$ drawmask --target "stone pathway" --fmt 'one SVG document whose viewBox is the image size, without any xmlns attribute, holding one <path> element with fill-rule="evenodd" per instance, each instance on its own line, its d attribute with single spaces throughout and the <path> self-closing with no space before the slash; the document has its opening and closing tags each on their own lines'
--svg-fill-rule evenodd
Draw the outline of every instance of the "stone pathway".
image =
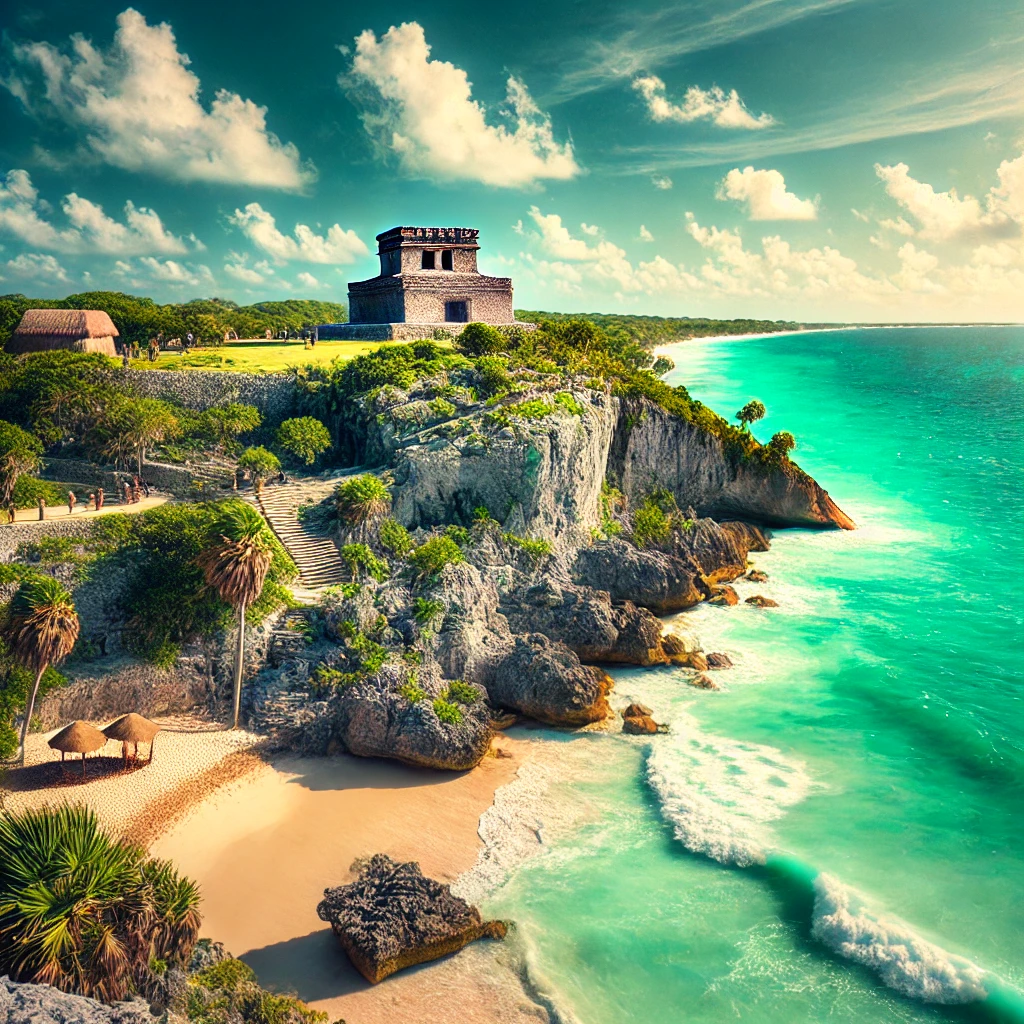
<svg viewBox="0 0 1024 1024">
<path fill-rule="evenodd" d="M 116 512 L 132 514 L 142 512 L 163 504 L 169 500 L 168 496 L 154 491 L 149 498 L 142 498 L 139 502 L 130 504 L 107 500 L 99 512 L 88 508 L 80 503 L 76 505 L 74 513 L 69 515 L 67 505 L 53 506 L 46 506 L 44 522 L 61 521 L 76 521 Z M 15 522 L 20 525 L 40 522 L 37 508 L 16 510 Z M 6 513 L 1 513 L 0 518 L 0 525 L 8 525 Z"/>
<path fill-rule="evenodd" d="M 302 587 L 311 591 L 346 581 L 347 576 L 334 540 L 319 530 L 301 522 L 298 511 L 304 506 L 318 504 L 332 494 L 344 476 L 327 478 L 313 478 L 265 488 L 260 497 L 249 491 L 244 497 L 260 509 L 276 535 L 298 566 Z"/>
</svg>

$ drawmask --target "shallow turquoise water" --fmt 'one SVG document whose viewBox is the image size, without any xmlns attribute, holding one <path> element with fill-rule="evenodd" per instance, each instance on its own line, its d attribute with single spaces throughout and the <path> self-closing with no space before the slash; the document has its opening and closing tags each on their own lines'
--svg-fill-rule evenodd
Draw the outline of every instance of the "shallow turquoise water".
<svg viewBox="0 0 1024 1024">
<path fill-rule="evenodd" d="M 517 920 L 536 978 L 567 1013 L 588 1024 L 673 1021 L 722 1022 L 1024 1020 L 1024 839 L 1024 510 L 1024 329 L 960 328 L 829 332 L 775 338 L 687 343 L 674 349 L 678 369 L 668 378 L 725 415 L 756 396 L 769 408 L 757 436 L 787 428 L 798 438 L 796 457 L 861 527 L 855 532 L 776 531 L 772 552 L 753 556 L 771 581 L 741 591 L 774 597 L 779 610 L 704 607 L 678 617 L 675 626 L 699 634 L 706 649 L 729 651 L 737 667 L 718 674 L 723 693 L 694 692 L 673 670 L 617 672 L 618 698 L 643 698 L 674 731 L 651 742 L 603 735 L 551 741 L 566 757 L 543 812 L 554 822 L 546 852 L 521 866 L 487 906 Z"/>
</svg>

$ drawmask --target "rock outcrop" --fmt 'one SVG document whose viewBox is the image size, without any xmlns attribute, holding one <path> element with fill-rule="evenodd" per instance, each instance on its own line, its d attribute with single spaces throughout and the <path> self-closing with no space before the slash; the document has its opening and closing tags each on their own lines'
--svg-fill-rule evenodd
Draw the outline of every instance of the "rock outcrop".
<svg viewBox="0 0 1024 1024">
<path fill-rule="evenodd" d="M 140 1000 L 109 1005 L 89 998 L 64 992 L 47 985 L 14 983 L 6 976 L 0 978 L 0 1020 L 5 1024 L 156 1024 L 156 1018 L 152 1016 L 146 1003 Z"/>
<path fill-rule="evenodd" d="M 813 479 L 792 464 L 773 470 L 732 457 L 718 437 L 694 424 L 673 415 L 646 399 L 623 399 L 609 457 L 609 474 L 627 495 L 638 501 L 654 487 L 664 487 L 673 493 L 680 508 L 694 507 L 700 515 L 722 520 L 736 518 L 778 526 L 806 526 L 856 528 L 854 523 Z"/>
<path fill-rule="evenodd" d="M 326 889 L 317 910 L 319 918 L 329 924 L 352 963 L 367 980 L 375 984 L 402 969 L 452 953 L 481 938 L 504 938 L 508 927 L 501 921 L 484 922 L 477 909 L 451 893 L 450 887 L 424 876 L 416 862 L 398 863 L 378 853 L 362 866 L 356 881 L 348 885 Z"/>
</svg>

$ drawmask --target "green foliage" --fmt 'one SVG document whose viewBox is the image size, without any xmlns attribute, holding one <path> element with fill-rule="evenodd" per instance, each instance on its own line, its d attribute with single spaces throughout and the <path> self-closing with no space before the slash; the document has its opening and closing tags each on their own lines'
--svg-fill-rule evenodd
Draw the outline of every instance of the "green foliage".
<svg viewBox="0 0 1024 1024">
<path fill-rule="evenodd" d="M 379 477 L 369 474 L 364 474 L 347 480 L 338 486 L 335 493 L 338 512 L 343 521 L 353 527 L 387 515 L 391 508 L 391 497 L 387 484 Z"/>
<path fill-rule="evenodd" d="M 404 558 L 412 550 L 414 545 L 408 530 L 393 518 L 387 518 L 382 521 L 378 529 L 378 536 L 381 546 L 391 553 L 395 558 Z"/>
<path fill-rule="evenodd" d="M 280 447 L 307 465 L 312 465 L 319 456 L 331 448 L 331 436 L 325 425 L 315 417 L 305 416 L 284 420 L 277 430 L 277 442 Z"/>
<path fill-rule="evenodd" d="M 453 403 L 442 397 L 436 397 L 428 402 L 428 406 L 433 416 L 443 419 L 450 419 L 456 414 L 456 407 Z"/>
<path fill-rule="evenodd" d="M 483 698 L 479 688 L 460 679 L 450 682 L 444 697 L 453 703 L 470 706 Z"/>
<path fill-rule="evenodd" d="M 508 371 L 508 359 L 500 356 L 492 355 L 490 356 L 482 356 L 476 360 L 476 369 L 480 379 L 482 388 L 485 394 L 491 396 L 499 396 L 505 394 L 511 390 L 514 381 Z"/>
<path fill-rule="evenodd" d="M 41 479 L 27 475 L 20 475 L 11 495 L 17 509 L 36 508 L 41 497 L 49 507 L 57 506 L 66 501 L 67 492 L 55 482 Z"/>
<path fill-rule="evenodd" d="M 313 672 L 310 678 L 310 686 L 315 696 L 322 697 L 360 681 L 361 675 L 357 672 L 347 672 L 321 663 Z"/>
<path fill-rule="evenodd" d="M 671 533 L 671 521 L 662 509 L 648 498 L 634 513 L 632 538 L 637 547 L 643 548 L 666 541 Z"/>
<path fill-rule="evenodd" d="M 463 720 L 463 713 L 460 707 L 455 703 L 449 701 L 442 697 L 438 697 L 433 702 L 433 709 L 438 719 L 443 723 L 456 726 L 462 724 Z"/>
<path fill-rule="evenodd" d="M 470 365 L 465 358 L 453 352 L 437 349 L 426 352 L 431 358 L 419 358 L 415 349 L 425 352 L 422 348 L 401 344 L 392 344 L 355 358 L 340 366 L 308 368 L 300 383 L 328 385 L 329 389 L 342 396 L 352 396 L 365 393 L 374 388 L 390 385 L 405 390 L 418 380 L 451 369 L 466 367 Z"/>
<path fill-rule="evenodd" d="M 85 544 L 84 537 L 46 535 L 33 542 L 25 542 L 19 545 L 16 553 L 18 557 L 31 562 L 35 562 L 45 565 L 79 561 L 82 557 L 77 549 Z"/>
<path fill-rule="evenodd" d="M 408 700 L 411 704 L 415 704 L 427 697 L 427 692 L 417 683 L 411 674 L 409 680 L 402 685 L 399 689 L 399 693 Z"/>
<path fill-rule="evenodd" d="M 736 419 L 740 422 L 742 429 L 748 430 L 750 424 L 764 418 L 766 411 L 764 404 L 757 400 L 751 400 L 742 407 L 736 414 Z"/>
<path fill-rule="evenodd" d="M 134 468 L 141 474 L 146 451 L 154 443 L 178 436 L 180 432 L 180 425 L 175 408 L 169 403 L 155 398 L 138 398 L 116 393 L 103 405 L 102 413 L 85 435 L 84 443 L 94 458 L 127 468 L 134 462 Z"/>
<path fill-rule="evenodd" d="M 610 484 L 606 480 L 602 482 L 600 498 L 601 523 L 600 532 L 605 539 L 619 535 L 622 531 L 622 525 L 614 518 L 615 514 L 624 507 L 625 497 L 622 492 Z"/>
<path fill-rule="evenodd" d="M 0 503 L 6 505 L 10 500 L 19 478 L 22 474 L 34 472 L 38 469 L 43 451 L 43 445 L 37 437 L 13 423 L 0 420 Z"/>
<path fill-rule="evenodd" d="M 260 426 L 262 418 L 255 406 L 234 402 L 220 405 L 199 412 L 179 411 L 178 415 L 181 422 L 183 438 L 203 444 L 209 444 L 222 451 L 229 449 L 240 435 L 252 432 Z"/>
<path fill-rule="evenodd" d="M 655 359 L 650 371 L 659 378 L 664 376 L 675 368 L 675 363 L 671 358 L 664 356 L 660 356 Z"/>
<path fill-rule="evenodd" d="M 508 347 L 509 341 L 495 327 L 479 322 L 474 322 L 466 325 L 456 340 L 459 350 L 469 356 L 475 357 L 491 355 L 502 352 Z"/>
<path fill-rule="evenodd" d="M 536 565 L 544 558 L 551 554 L 552 548 L 551 542 L 543 539 L 538 539 L 523 537 L 510 532 L 502 534 L 503 541 L 519 549 Z"/>
<path fill-rule="evenodd" d="M 452 524 L 445 527 L 445 536 L 449 537 L 461 547 L 467 546 L 470 541 L 470 534 L 468 529 L 460 525 Z"/>
<path fill-rule="evenodd" d="M 367 545 L 362 543 L 350 543 L 341 547 L 340 554 L 342 559 L 348 567 L 353 579 L 357 581 L 364 576 L 371 577 L 379 582 L 383 582 L 390 577 L 390 568 L 386 560 L 377 557 Z"/>
<path fill-rule="evenodd" d="M 474 508 L 473 513 L 473 519 L 475 523 L 486 523 L 492 521 L 492 520 L 489 510 L 486 506 L 481 505 Z"/>
<path fill-rule="evenodd" d="M 511 426 L 513 420 L 537 420 L 552 414 L 553 406 L 543 399 L 529 399 L 518 403 L 511 403 L 497 408 L 488 414 L 490 421 L 496 425 L 506 427 Z"/>
<path fill-rule="evenodd" d="M 555 404 L 567 410 L 570 414 L 581 417 L 584 415 L 585 409 L 583 405 L 569 392 L 559 392 L 554 395 L 554 400 Z"/>
<path fill-rule="evenodd" d="M 415 597 L 413 605 L 413 614 L 416 621 L 422 625 L 429 625 L 432 621 L 445 612 L 445 606 L 442 601 L 420 597 Z"/>
<path fill-rule="evenodd" d="M 355 654 L 358 665 L 358 671 L 364 677 L 373 675 L 380 671 L 388 657 L 386 648 L 372 640 L 365 634 L 357 630 L 347 642 L 347 649 Z"/>
<path fill-rule="evenodd" d="M 16 662 L 11 656 L 6 645 L 0 642 L 0 762 L 10 758 L 18 751 L 19 735 L 15 727 L 16 720 L 23 715 L 34 680 L 34 673 Z M 43 699 L 47 693 L 66 684 L 66 678 L 51 666 L 43 673 L 36 701 Z"/>
<path fill-rule="evenodd" d="M 414 550 L 409 557 L 409 561 L 416 569 L 422 578 L 432 578 L 437 576 L 447 565 L 460 563 L 465 560 L 464 554 L 455 541 L 446 536 L 431 538 Z"/>
<path fill-rule="evenodd" d="M 187 964 L 200 927 L 198 886 L 176 873 L 168 862 L 148 860 L 141 849 L 123 843 L 101 831 L 94 813 L 83 806 L 65 806 L 5 814 L 0 819 L 0 971 L 24 982 L 41 982 L 111 1002 L 125 999 L 147 976 L 153 960 Z"/>
<path fill-rule="evenodd" d="M 789 452 L 795 448 L 796 444 L 794 436 L 789 431 L 782 431 L 774 434 L 766 446 L 761 449 L 759 453 L 764 464 L 772 468 L 781 468 L 789 462 Z"/>
<path fill-rule="evenodd" d="M 239 468 L 252 476 L 253 480 L 260 484 L 270 477 L 279 473 L 281 469 L 281 465 L 276 455 L 262 446 L 248 447 L 240 456 L 237 463 Z"/>
</svg>

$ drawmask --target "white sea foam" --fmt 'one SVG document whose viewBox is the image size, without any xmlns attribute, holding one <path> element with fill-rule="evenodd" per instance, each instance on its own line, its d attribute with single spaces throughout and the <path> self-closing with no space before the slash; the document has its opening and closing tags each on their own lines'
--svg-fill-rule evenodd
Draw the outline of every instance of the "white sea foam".
<svg viewBox="0 0 1024 1024">
<path fill-rule="evenodd" d="M 907 923 L 870 910 L 862 896 L 830 875 L 821 872 L 814 881 L 815 896 L 812 931 L 813 937 L 838 954 L 875 971 L 886 985 L 906 996 L 930 1003 L 961 1004 L 983 1000 L 988 993 L 984 981 L 987 973 L 967 959 L 950 953 L 916 935 Z"/>
<path fill-rule="evenodd" d="M 540 851 L 545 839 L 540 803 L 547 790 L 554 773 L 551 767 L 535 760 L 528 760 L 519 767 L 515 779 L 495 791 L 493 804 L 480 816 L 478 834 L 483 844 L 474 866 L 460 876 L 452 885 L 452 892 L 471 903 L 477 903 L 504 882 L 514 868 Z"/>
<path fill-rule="evenodd" d="M 648 781 L 658 796 L 663 816 L 673 825 L 676 838 L 688 849 L 723 863 L 744 866 L 763 862 L 773 844 L 771 827 L 789 808 L 803 800 L 814 785 L 801 763 L 790 760 L 774 748 L 703 733 L 689 715 L 682 715 L 672 722 L 672 732 L 666 740 L 653 744 L 647 763 Z"/>
</svg>

